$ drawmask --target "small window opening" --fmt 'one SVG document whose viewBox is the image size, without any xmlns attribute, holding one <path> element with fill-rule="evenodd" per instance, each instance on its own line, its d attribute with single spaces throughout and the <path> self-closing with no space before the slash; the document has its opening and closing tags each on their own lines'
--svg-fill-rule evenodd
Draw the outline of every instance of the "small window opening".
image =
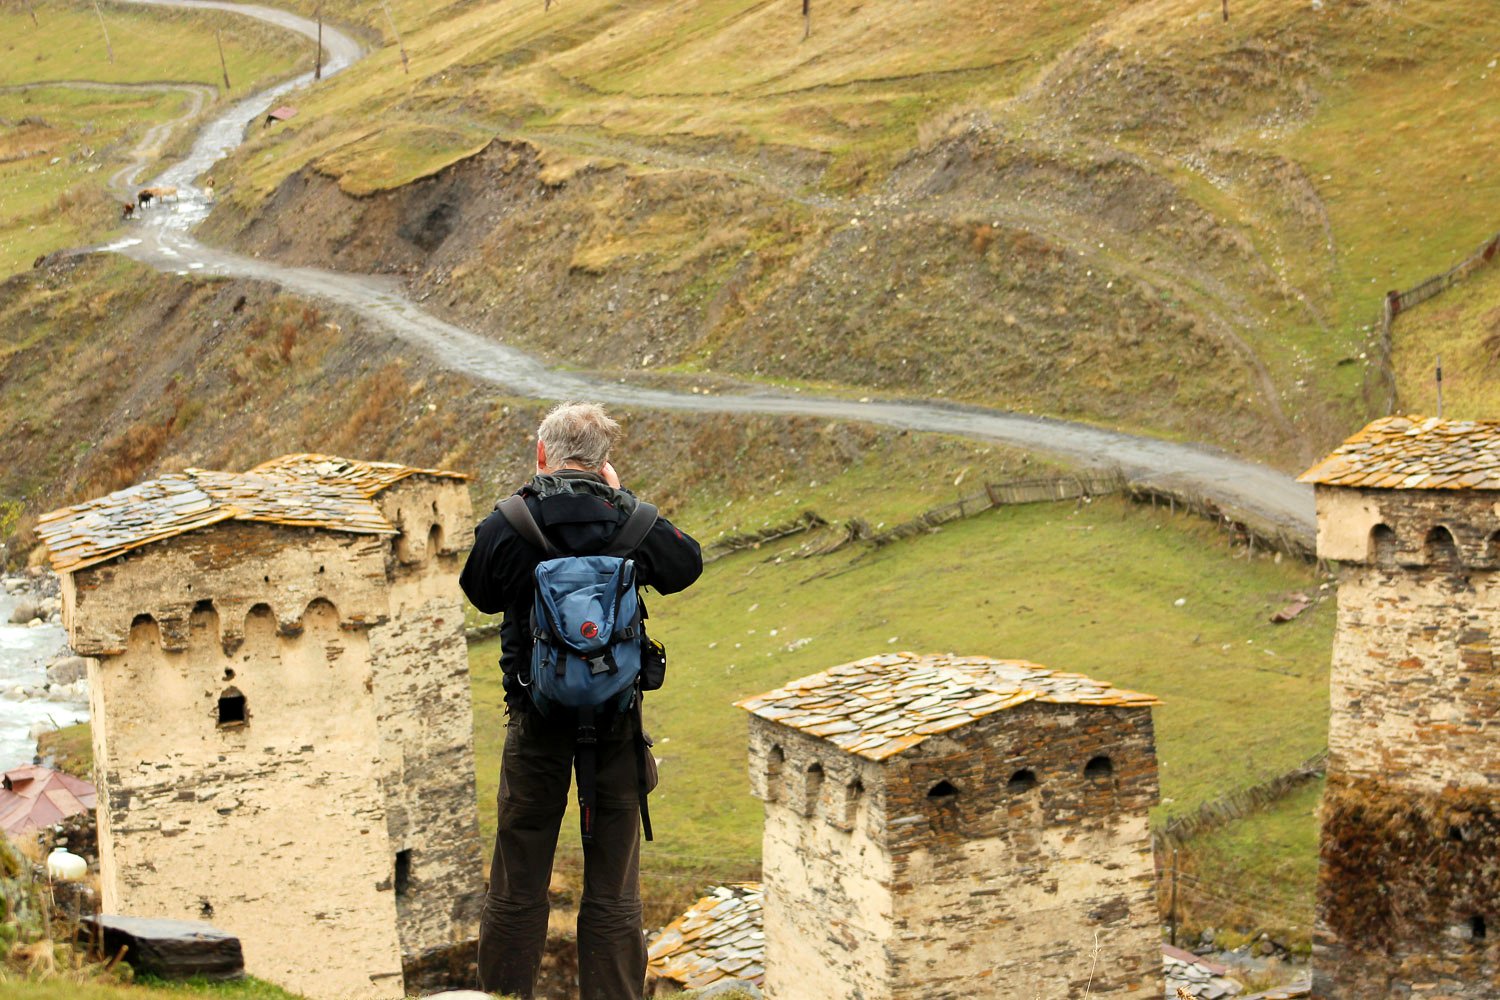
<svg viewBox="0 0 1500 1000">
<path fill-rule="evenodd" d="M 1449 841 L 1461 843 L 1464 842 L 1465 838 L 1462 827 L 1457 825 L 1450 825 L 1448 833 L 1448 837 Z"/>
<path fill-rule="evenodd" d="M 433 524 L 430 528 L 428 536 L 428 551 L 429 557 L 435 557 L 441 552 L 444 546 L 444 535 L 442 527 L 437 524 Z"/>
<path fill-rule="evenodd" d="M 859 807 L 865 791 L 862 781 L 857 778 L 845 785 L 844 822 L 847 827 L 852 828 L 857 819 Z"/>
<path fill-rule="evenodd" d="M 1113 766 L 1111 758 L 1101 754 L 1089 760 L 1085 766 L 1084 773 L 1086 778 L 1097 780 L 1107 778 L 1113 774 Z"/>
<path fill-rule="evenodd" d="M 325 573 L 326 566 L 320 565 L 318 569 L 318 573 L 321 574 Z"/>
<path fill-rule="evenodd" d="M 225 728 L 245 725 L 248 721 L 247 708 L 247 702 L 245 696 L 234 687 L 229 687 L 220 695 L 218 703 L 218 724 L 220 728 Z"/>
<path fill-rule="evenodd" d="M 1440 525 L 1430 530 L 1425 540 L 1425 553 L 1429 565 L 1444 566 L 1456 566 L 1459 561 L 1459 555 L 1454 535 L 1445 527 Z"/>
<path fill-rule="evenodd" d="M 1396 562 L 1397 539 L 1394 530 L 1384 524 L 1378 524 L 1371 530 L 1370 541 L 1370 547 L 1373 560 L 1376 565 L 1386 567 L 1394 566 Z"/>
<path fill-rule="evenodd" d="M 206 899 L 201 899 L 199 906 L 200 917 L 205 920 L 212 918 L 215 912 L 214 908 L 211 902 Z"/>
<path fill-rule="evenodd" d="M 766 801 L 775 801 L 779 798 L 785 758 L 784 752 L 780 746 L 773 745 L 770 749 L 767 756 L 766 787 Z"/>
<path fill-rule="evenodd" d="M 945 779 L 939 781 L 928 789 L 926 794 L 929 799 L 941 800 L 954 798 L 959 792 L 949 781 Z"/>
<path fill-rule="evenodd" d="M 1472 941 L 1481 941 L 1487 939 L 1487 926 L 1485 918 L 1479 914 L 1470 918 L 1469 922 L 1470 936 Z"/>
<path fill-rule="evenodd" d="M 229 667 L 224 668 L 224 680 L 233 680 L 235 676 L 235 671 Z"/>
<path fill-rule="evenodd" d="M 1036 787 L 1038 783 L 1036 776 L 1031 769 L 1022 769 L 1015 772 L 1007 782 L 1007 790 L 1012 793 L 1024 793 Z"/>
<path fill-rule="evenodd" d="M 805 776 L 805 800 L 803 812 L 804 816 L 812 816 L 815 812 L 821 798 L 823 784 L 825 775 L 821 764 L 814 762 L 807 769 Z"/>
<path fill-rule="evenodd" d="M 394 885 L 395 894 L 399 897 L 405 896 L 409 890 L 411 869 L 411 849 L 404 849 L 397 852 L 395 856 Z"/>
</svg>

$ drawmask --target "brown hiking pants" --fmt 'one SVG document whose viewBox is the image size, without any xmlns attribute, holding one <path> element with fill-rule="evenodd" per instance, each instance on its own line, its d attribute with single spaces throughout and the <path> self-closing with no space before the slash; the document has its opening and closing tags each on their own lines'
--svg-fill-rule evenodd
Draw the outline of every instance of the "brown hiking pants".
<svg viewBox="0 0 1500 1000">
<path fill-rule="evenodd" d="M 502 758 L 498 831 L 481 925 L 478 960 L 480 990 L 532 999 L 547 934 L 549 885 L 556 845 L 570 790 L 575 730 L 568 723 L 551 723 L 532 710 L 511 716 Z M 584 882 L 577 925 L 580 1000 L 639 1000 L 643 996 L 646 962 L 639 883 L 639 813 L 635 717 L 623 713 L 598 737 L 595 841 L 584 847 Z"/>
</svg>

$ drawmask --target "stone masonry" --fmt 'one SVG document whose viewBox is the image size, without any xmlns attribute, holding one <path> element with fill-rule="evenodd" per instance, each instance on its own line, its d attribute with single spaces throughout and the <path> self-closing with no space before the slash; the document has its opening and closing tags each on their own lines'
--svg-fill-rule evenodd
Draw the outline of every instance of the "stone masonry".
<svg viewBox="0 0 1500 1000">
<path fill-rule="evenodd" d="M 315 999 L 398 998 L 420 985 L 418 971 L 476 934 L 481 885 L 470 699 L 455 549 L 471 519 L 466 484 L 456 474 L 318 456 L 288 456 L 242 474 L 195 471 L 166 477 L 43 517 L 38 529 L 63 580 L 64 614 L 72 645 L 89 663 L 104 911 L 166 918 L 205 918 L 241 937 L 248 971 Z"/>
<path fill-rule="evenodd" d="M 1500 629 L 1500 424 L 1397 418 L 1377 420 L 1302 477 L 1316 484 L 1319 557 L 1339 563 L 1339 613 L 1332 661 L 1329 787 L 1325 796 L 1312 996 L 1329 1000 L 1424 997 L 1470 1000 L 1500 996 L 1500 798 L 1500 683 L 1492 653 Z"/>
<path fill-rule="evenodd" d="M 1156 699 L 1024 662 L 902 653 L 875 657 L 825 671 L 740 703 L 750 714 L 751 789 L 766 805 L 763 857 L 766 993 L 775 1000 L 939 1000 L 1081 996 L 1146 999 L 1162 996 L 1162 971 L 1148 812 L 1159 796 L 1151 711 Z"/>
</svg>

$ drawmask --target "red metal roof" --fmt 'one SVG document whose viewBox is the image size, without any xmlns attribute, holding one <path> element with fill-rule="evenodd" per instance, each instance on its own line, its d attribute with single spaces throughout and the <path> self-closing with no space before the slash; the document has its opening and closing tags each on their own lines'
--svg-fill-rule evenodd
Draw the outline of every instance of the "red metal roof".
<svg viewBox="0 0 1500 1000">
<path fill-rule="evenodd" d="M 92 784 L 76 777 L 38 765 L 27 765 L 5 772 L 0 790 L 0 831 L 12 836 L 51 826 L 69 817 L 94 810 L 97 799 L 96 790 Z"/>
<path fill-rule="evenodd" d="M 296 116 L 298 112 L 296 108 L 289 106 L 279 106 L 268 113 L 267 118 L 273 120 L 284 121 Z"/>
</svg>

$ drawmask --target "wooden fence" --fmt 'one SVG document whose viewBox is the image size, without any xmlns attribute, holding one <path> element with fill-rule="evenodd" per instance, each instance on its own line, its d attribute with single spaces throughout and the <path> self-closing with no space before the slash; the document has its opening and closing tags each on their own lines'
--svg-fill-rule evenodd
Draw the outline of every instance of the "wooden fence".
<svg viewBox="0 0 1500 1000">
<path fill-rule="evenodd" d="M 1393 350 L 1392 327 L 1396 317 L 1415 306 L 1439 295 L 1500 255 L 1500 232 L 1480 246 L 1475 252 L 1448 270 L 1425 280 L 1405 291 L 1389 291 L 1385 297 L 1379 327 L 1378 357 L 1374 366 L 1366 372 L 1365 399 L 1373 415 L 1387 415 L 1395 410 L 1397 399 L 1396 382 L 1392 361 Z"/>
<path fill-rule="evenodd" d="M 1326 748 L 1290 770 L 1267 781 L 1231 792 L 1219 798 L 1202 804 L 1195 810 L 1168 822 L 1165 827 L 1153 834 L 1159 857 L 1164 856 L 1164 851 L 1182 846 L 1191 839 L 1239 820 L 1276 802 L 1308 782 L 1322 776 L 1326 770 L 1328 754 Z"/>
<path fill-rule="evenodd" d="M 980 514 L 1001 506 L 1073 500 L 1122 493 L 1128 488 L 1128 481 L 1118 472 L 1095 475 L 1067 476 L 1020 480 L 997 484 L 985 484 L 982 490 L 963 497 L 954 502 L 930 509 L 916 518 L 882 531 L 865 534 L 860 540 L 870 541 L 877 548 L 905 538 L 928 532 L 944 524 Z"/>
</svg>

